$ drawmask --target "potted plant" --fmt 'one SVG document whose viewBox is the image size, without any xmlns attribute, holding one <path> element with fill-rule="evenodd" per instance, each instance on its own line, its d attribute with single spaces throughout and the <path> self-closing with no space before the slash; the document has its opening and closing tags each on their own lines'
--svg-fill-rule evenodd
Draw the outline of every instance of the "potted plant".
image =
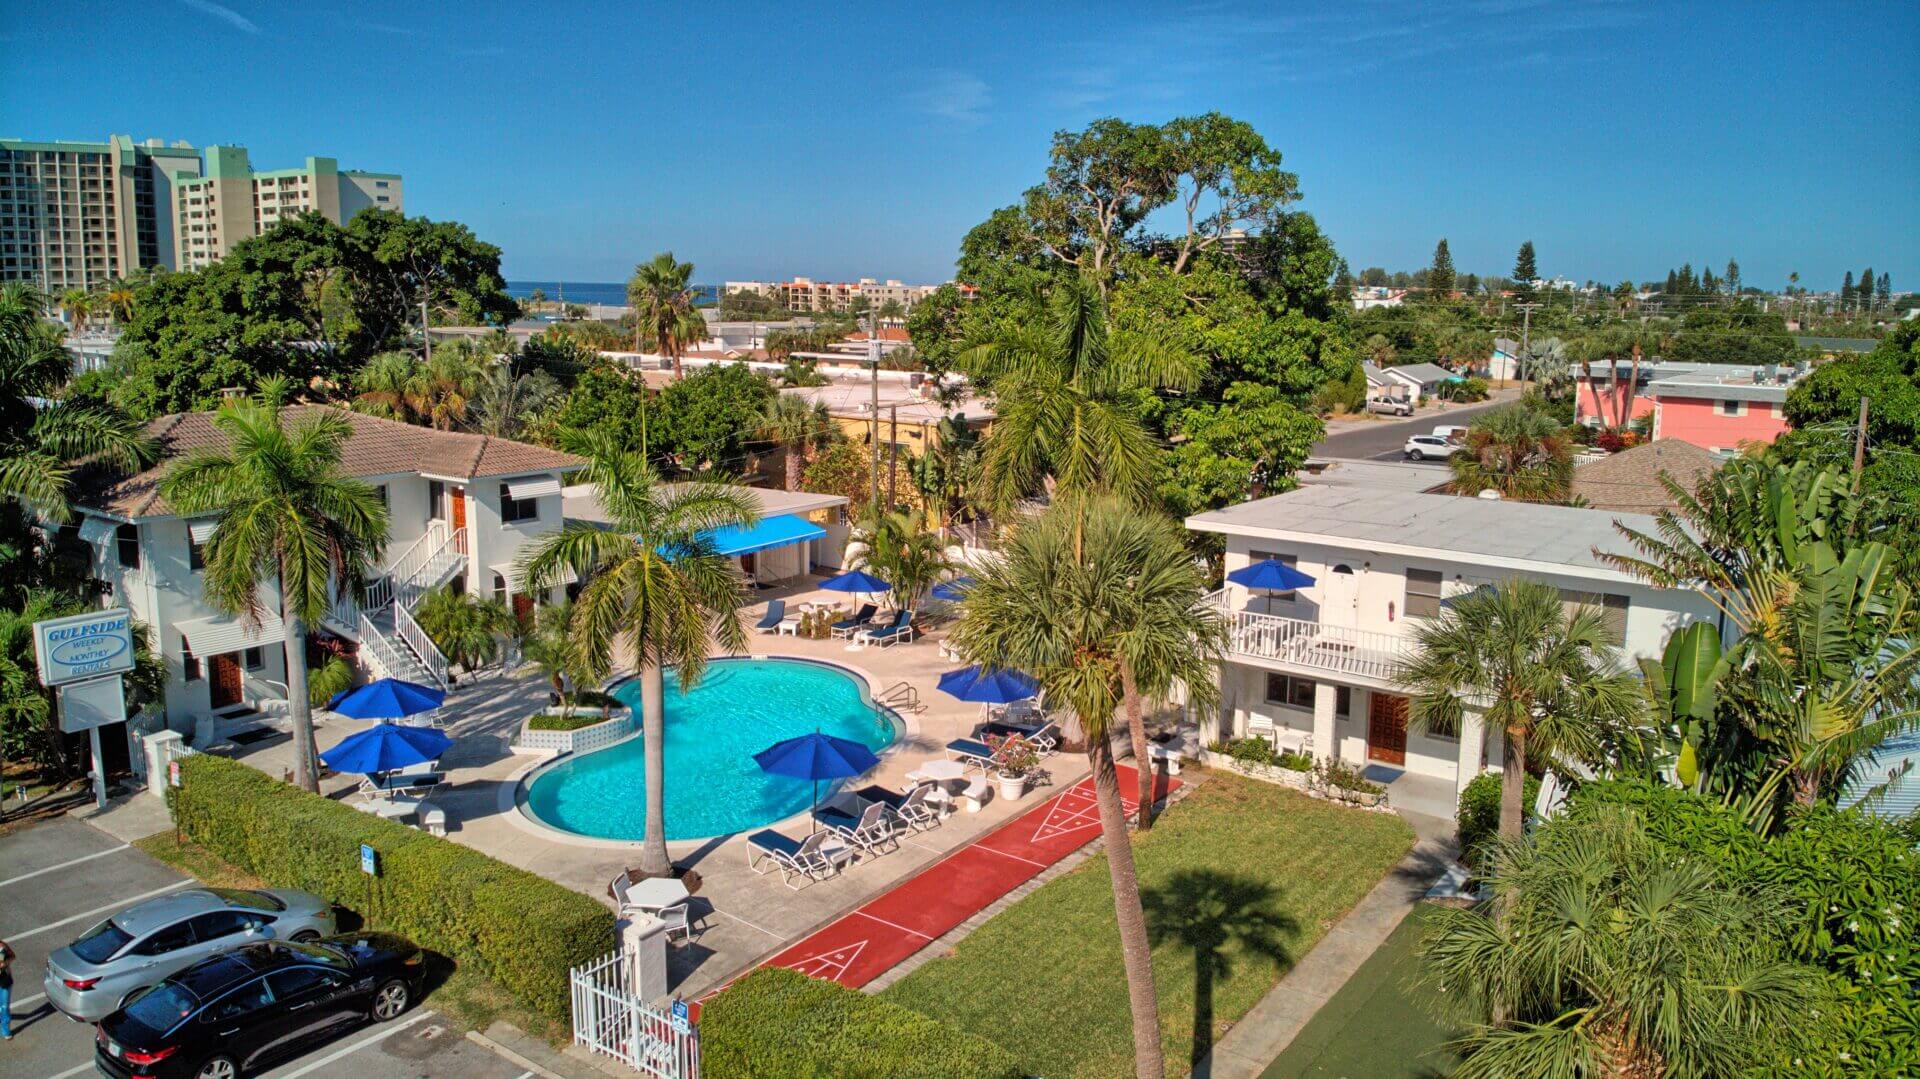
<svg viewBox="0 0 1920 1079">
<path fill-rule="evenodd" d="M 1041 758 L 1039 752 L 1031 743 L 1016 734 L 1003 737 L 988 736 L 987 742 L 994 750 L 994 769 L 1000 798 L 1016 801 L 1024 795 L 1029 775 L 1038 768 Z"/>
</svg>

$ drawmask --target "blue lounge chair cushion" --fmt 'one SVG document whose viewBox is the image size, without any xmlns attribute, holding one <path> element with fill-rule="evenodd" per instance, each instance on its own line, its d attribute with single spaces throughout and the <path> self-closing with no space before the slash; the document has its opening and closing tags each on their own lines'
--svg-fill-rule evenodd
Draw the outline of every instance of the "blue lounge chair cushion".
<svg viewBox="0 0 1920 1079">
<path fill-rule="evenodd" d="M 896 809 L 904 804 L 908 795 L 893 791 L 878 785 L 869 785 L 854 792 L 858 797 L 871 802 L 880 802 Z"/>
<path fill-rule="evenodd" d="M 856 828 L 859 823 L 859 818 L 832 807 L 819 807 L 812 812 L 813 818 L 823 824 L 850 829 Z"/>
<path fill-rule="evenodd" d="M 994 755 L 994 750 L 984 742 L 964 738 L 951 741 L 946 745 L 946 750 L 968 756 L 988 760 L 992 759 Z"/>
<path fill-rule="evenodd" d="M 802 846 L 801 842 L 772 829 L 763 829 L 748 838 L 750 846 L 773 853 L 785 855 L 790 857 L 797 854 Z"/>
<path fill-rule="evenodd" d="M 1032 736 L 1048 725 L 1044 722 L 1031 724 L 1026 724 L 1003 721 L 993 721 L 984 725 L 983 729 L 987 734 L 1002 735 L 1015 735 L 1025 738 Z"/>
<path fill-rule="evenodd" d="M 769 604 L 766 614 L 760 622 L 754 627 L 760 631 L 777 627 L 785 618 L 785 600 L 773 600 Z"/>
<path fill-rule="evenodd" d="M 836 630 L 843 630 L 856 629 L 868 625 L 877 610 L 876 604 L 864 604 L 852 617 L 834 622 L 830 628 Z"/>
<path fill-rule="evenodd" d="M 903 611 L 897 613 L 893 622 L 883 628 L 869 631 L 868 636 L 872 639 L 886 639 L 912 631 L 910 624 L 912 616 L 912 611 Z"/>
</svg>

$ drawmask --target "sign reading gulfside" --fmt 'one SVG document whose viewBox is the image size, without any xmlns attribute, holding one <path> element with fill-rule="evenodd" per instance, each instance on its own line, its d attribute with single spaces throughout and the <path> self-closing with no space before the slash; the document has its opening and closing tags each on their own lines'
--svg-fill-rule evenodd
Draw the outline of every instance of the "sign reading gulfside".
<svg viewBox="0 0 1920 1079">
<path fill-rule="evenodd" d="M 43 685 L 51 687 L 78 681 L 125 673 L 133 669 L 135 660 L 131 614 L 124 608 L 114 608 L 39 622 L 34 625 L 38 671 Z"/>
</svg>

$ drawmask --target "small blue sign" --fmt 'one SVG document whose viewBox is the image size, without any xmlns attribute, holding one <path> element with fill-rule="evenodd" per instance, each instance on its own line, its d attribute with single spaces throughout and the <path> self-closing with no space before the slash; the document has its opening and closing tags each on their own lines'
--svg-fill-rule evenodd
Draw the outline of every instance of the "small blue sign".
<svg viewBox="0 0 1920 1079">
<path fill-rule="evenodd" d="M 686 1034 L 690 1031 L 689 1009 L 687 1004 L 683 999 L 675 998 L 671 1004 L 671 1018 L 672 1024 L 677 1033 Z"/>
<path fill-rule="evenodd" d="M 361 844 L 360 849 L 360 860 L 362 873 L 372 876 L 379 876 L 377 851 L 370 844 Z"/>
</svg>

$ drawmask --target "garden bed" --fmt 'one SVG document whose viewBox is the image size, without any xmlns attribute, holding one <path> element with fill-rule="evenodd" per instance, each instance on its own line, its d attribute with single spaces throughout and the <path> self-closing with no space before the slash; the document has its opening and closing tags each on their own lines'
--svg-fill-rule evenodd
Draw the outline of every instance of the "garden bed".
<svg viewBox="0 0 1920 1079">
<path fill-rule="evenodd" d="M 1386 790 L 1382 785 L 1366 780 L 1353 765 L 1339 761 L 1313 761 L 1302 752 L 1276 751 L 1264 738 L 1250 737 L 1217 743 L 1200 753 L 1201 762 L 1211 768 L 1226 770 L 1251 778 L 1300 790 L 1312 797 L 1333 801 L 1352 807 L 1390 813 Z"/>
<path fill-rule="evenodd" d="M 515 752 L 559 755 L 584 752 L 605 747 L 628 736 L 634 728 L 631 710 L 623 706 L 613 708 L 611 718 L 603 718 L 599 706 L 576 706 L 570 711 L 558 705 L 552 705 L 527 719 L 513 747 Z"/>
</svg>

